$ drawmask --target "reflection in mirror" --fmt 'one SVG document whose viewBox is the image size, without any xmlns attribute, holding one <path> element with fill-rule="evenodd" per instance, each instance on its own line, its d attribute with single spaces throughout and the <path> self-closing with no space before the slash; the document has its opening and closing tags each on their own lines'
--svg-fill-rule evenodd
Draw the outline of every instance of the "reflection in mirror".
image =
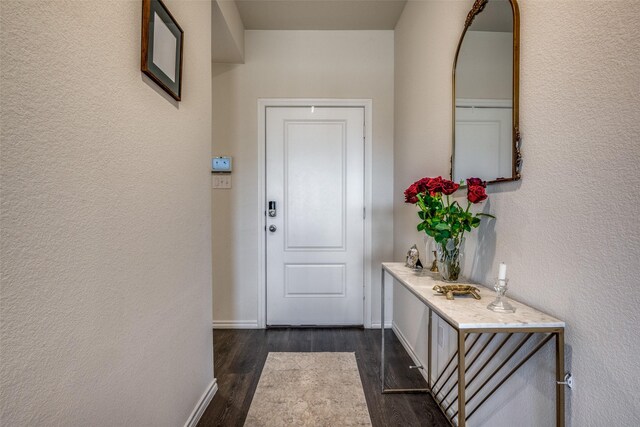
<svg viewBox="0 0 640 427">
<path fill-rule="evenodd" d="M 454 135 L 452 165 L 452 177 L 455 182 L 471 177 L 478 177 L 489 182 L 519 179 L 518 123 L 518 12 L 516 0 L 477 0 L 469 13 L 459 45 L 454 66 Z"/>
</svg>

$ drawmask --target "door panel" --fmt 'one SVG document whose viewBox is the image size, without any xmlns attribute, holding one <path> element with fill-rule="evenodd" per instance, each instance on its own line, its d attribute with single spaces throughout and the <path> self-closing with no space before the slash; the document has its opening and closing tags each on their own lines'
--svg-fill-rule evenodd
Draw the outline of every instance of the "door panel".
<svg viewBox="0 0 640 427">
<path fill-rule="evenodd" d="M 342 264 L 327 265 L 311 264 L 287 264 L 285 267 L 285 297 L 307 296 L 314 297 L 324 297 L 331 296 L 344 297 L 346 293 L 346 265 Z"/>
<path fill-rule="evenodd" d="M 266 107 L 266 201 L 275 201 L 278 210 L 276 217 L 267 217 L 267 228 L 275 225 L 275 231 L 266 231 L 267 259 L 267 325 L 359 325 L 363 323 L 363 254 L 364 222 L 363 218 L 364 166 L 364 108 L 315 107 Z"/>
<path fill-rule="evenodd" d="M 311 122 L 285 121 L 285 157 L 284 162 L 285 172 L 284 183 L 286 187 L 285 207 L 286 229 L 286 250 L 305 249 L 345 249 L 345 210 L 346 158 L 345 123 L 333 121 Z"/>
</svg>

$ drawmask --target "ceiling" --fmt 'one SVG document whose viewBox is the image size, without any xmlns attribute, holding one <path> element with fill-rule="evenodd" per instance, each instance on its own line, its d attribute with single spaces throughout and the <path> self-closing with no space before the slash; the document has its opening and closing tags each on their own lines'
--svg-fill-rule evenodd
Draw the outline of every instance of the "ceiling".
<svg viewBox="0 0 640 427">
<path fill-rule="evenodd" d="M 235 0 L 237 7 L 246 30 L 390 30 L 394 29 L 407 0 Z"/>
</svg>

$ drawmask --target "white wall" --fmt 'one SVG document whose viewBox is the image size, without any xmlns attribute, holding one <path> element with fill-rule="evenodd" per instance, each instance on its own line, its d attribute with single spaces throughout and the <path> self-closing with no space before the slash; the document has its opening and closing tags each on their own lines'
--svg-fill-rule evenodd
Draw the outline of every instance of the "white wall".
<svg viewBox="0 0 640 427">
<path fill-rule="evenodd" d="M 637 377 L 640 370 L 640 341 L 635 338 L 639 319 L 640 231 L 637 220 L 640 209 L 640 176 L 638 169 L 640 126 L 640 36 L 636 30 L 640 3 L 631 0 L 611 2 L 583 1 L 555 2 L 538 0 L 521 2 L 521 88 L 520 121 L 523 138 L 523 181 L 490 186 L 486 209 L 498 217 L 493 225 L 484 224 L 468 242 L 466 273 L 480 282 L 490 283 L 501 260 L 509 265 L 511 296 L 567 321 L 566 365 L 576 380 L 576 389 L 567 392 L 567 426 L 639 425 L 640 417 Z M 401 260 L 408 246 L 423 239 L 414 229 L 417 218 L 414 206 L 405 205 L 399 196 L 407 185 L 424 175 L 448 175 L 451 125 L 450 71 L 457 39 L 471 2 L 409 2 L 396 29 L 396 80 L 394 252 L 397 260 Z M 535 426 L 553 425 L 554 393 L 552 359 L 552 345 L 526 365 L 473 421 L 488 426 Z M 426 317 L 416 300 L 403 295 L 396 297 L 394 313 L 402 308 L 405 318 L 395 317 L 399 328 L 419 348 L 419 338 L 426 335 Z"/>
<path fill-rule="evenodd" d="M 465 36 L 464 41 L 461 47 L 456 68 L 456 97 L 470 99 L 512 99 L 513 65 L 513 34 L 504 32 L 474 31 L 468 31 Z"/>
<path fill-rule="evenodd" d="M 185 31 L 183 101 L 178 104 L 140 74 L 141 1 L 10 1 L 1 4 L 0 61 L 1 177 L 1 306 L 0 424 L 4 426 L 145 425 L 170 426 L 183 425 L 212 380 L 210 194 L 209 168 L 211 121 L 210 2 L 166 0 L 166 4 Z"/>
<path fill-rule="evenodd" d="M 258 205 L 258 169 L 257 98 L 373 98 L 373 192 L 373 291 L 372 301 L 374 320 L 379 318 L 379 262 L 392 256 L 392 235 L 393 81 L 393 31 L 246 31 L 245 36 L 245 65 L 213 64 L 213 154 L 218 155 L 233 155 L 232 190 L 213 190 L 213 263 L 215 272 L 213 282 L 213 303 L 214 323 L 218 326 L 257 327 L 258 267 L 258 239 L 264 207 Z"/>
</svg>

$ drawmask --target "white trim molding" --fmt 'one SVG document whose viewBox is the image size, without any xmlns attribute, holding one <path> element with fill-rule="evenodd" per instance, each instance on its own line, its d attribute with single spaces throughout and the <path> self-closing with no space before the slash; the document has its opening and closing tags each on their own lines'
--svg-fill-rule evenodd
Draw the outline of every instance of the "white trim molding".
<svg viewBox="0 0 640 427">
<path fill-rule="evenodd" d="M 381 323 L 379 322 L 374 322 L 373 324 L 372 322 L 370 328 L 373 329 L 380 329 L 381 325 Z M 388 320 L 386 321 L 385 322 L 385 329 L 391 328 L 394 327 L 392 323 L 392 321 Z"/>
<path fill-rule="evenodd" d="M 217 379 L 214 378 L 198 401 L 195 407 L 183 427 L 196 427 L 200 419 L 218 390 Z"/>
<path fill-rule="evenodd" d="M 265 210 L 265 162 L 266 156 L 265 151 L 266 123 L 265 112 L 267 107 L 309 107 L 313 106 L 334 107 L 363 107 L 365 116 L 364 177 L 364 205 L 366 213 L 364 223 L 364 299 L 363 303 L 364 327 L 371 328 L 372 298 L 371 294 L 372 282 L 371 262 L 372 250 L 372 178 L 373 116 L 373 99 L 280 99 L 264 98 L 257 101 L 258 111 L 258 204 L 261 210 Z M 258 293 L 257 297 L 258 305 L 257 315 L 259 328 L 266 328 L 266 290 L 265 233 L 261 231 L 259 235 L 258 270 Z M 259 215 L 259 230 L 266 230 L 266 219 L 264 215 Z"/>
<path fill-rule="evenodd" d="M 259 322 L 255 320 L 242 320 L 238 321 L 234 320 L 214 320 L 212 323 L 212 328 L 215 329 L 261 329 L 259 326 Z"/>
</svg>

